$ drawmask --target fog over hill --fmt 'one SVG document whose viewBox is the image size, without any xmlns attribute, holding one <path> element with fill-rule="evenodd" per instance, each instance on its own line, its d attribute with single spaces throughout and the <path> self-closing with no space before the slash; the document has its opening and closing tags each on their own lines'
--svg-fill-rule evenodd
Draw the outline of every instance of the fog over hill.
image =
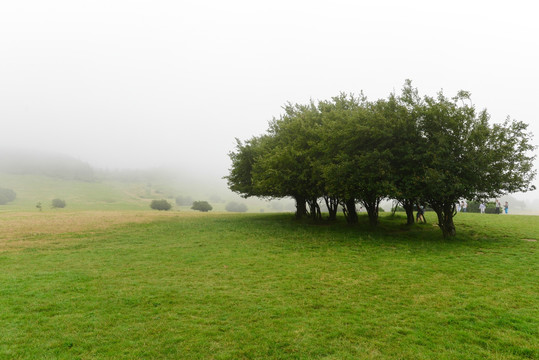
<svg viewBox="0 0 539 360">
<path fill-rule="evenodd" d="M 90 181 L 95 181 L 95 174 L 94 170 L 89 164 L 85 162 L 66 155 L 44 152 L 27 151 L 8 149 L 0 149 L 0 172 L 15 174 L 41 175 L 69 180 Z"/>
<path fill-rule="evenodd" d="M 2 148 L 0 152 L 0 172 L 11 174 L 28 175 L 39 175 L 66 180 L 87 181 L 114 181 L 148 183 L 161 183 L 196 186 L 200 188 L 215 189 L 216 184 L 225 182 L 211 177 L 201 179 L 200 174 L 193 174 L 188 170 L 182 171 L 178 169 L 159 167 L 137 168 L 133 169 L 125 168 L 110 169 L 96 168 L 85 161 L 68 155 L 44 151 L 40 152 L 35 151 L 10 149 Z M 225 185 L 220 191 L 227 190 Z"/>
<path fill-rule="evenodd" d="M 442 89 L 447 96 L 454 96 L 460 90 L 470 91 L 478 109 L 487 108 L 493 123 L 502 123 L 507 116 L 528 123 L 532 132 L 539 136 L 536 105 L 539 94 L 539 48 L 535 46 L 539 25 L 535 3 L 530 1 L 498 2 L 456 0 L 449 4 L 422 0 L 398 1 L 289 1 L 257 2 L 241 0 L 221 1 L 116 1 L 23 0 L 2 2 L 0 9 L 0 33 L 10 36 L 0 36 L 0 120 L 2 124 L 2 146 L 40 152 L 47 151 L 67 154 L 99 170 L 170 168 L 196 183 L 214 181 L 218 189 L 226 188 L 224 177 L 230 165 L 227 153 L 234 149 L 236 137 L 242 140 L 262 134 L 273 117 L 279 117 L 286 102 L 305 104 L 309 99 L 325 100 L 344 92 L 357 94 L 362 90 L 370 100 L 385 98 L 392 92 L 398 92 L 406 79 L 411 79 L 421 94 L 434 95 Z M 539 199 L 539 193 L 515 194 L 518 200 Z M 86 178 L 88 168 L 82 165 L 79 172 L 67 176 Z"/>
<path fill-rule="evenodd" d="M 117 182 L 129 184 L 137 183 L 142 185 L 148 193 L 158 196 L 166 197 L 171 199 L 180 196 L 195 200 L 205 200 L 217 205 L 235 201 L 246 204 L 251 212 L 268 211 L 294 211 L 294 203 L 292 199 L 273 200 L 253 198 L 247 199 L 242 198 L 228 189 L 225 180 L 218 176 L 198 173 L 190 170 L 167 167 L 144 168 L 134 169 L 119 168 L 115 169 L 101 169 L 93 167 L 86 161 L 63 154 L 48 152 L 25 151 L 5 148 L 0 150 L 0 173 L 12 174 L 45 176 L 63 180 L 71 180 L 85 182 Z M 539 213 L 539 200 L 532 197 L 527 198 L 522 194 L 509 194 L 500 198 L 502 202 L 509 201 L 512 213 Z M 382 206 L 388 212 L 393 204 L 389 201 L 383 201 Z"/>
<path fill-rule="evenodd" d="M 216 210 L 223 210 L 226 204 L 232 201 L 247 205 L 249 212 L 272 211 L 294 211 L 294 203 L 290 199 L 270 201 L 256 198 L 244 199 L 229 190 L 226 185 L 226 181 L 221 177 L 193 172 L 188 169 L 183 169 L 162 167 L 131 169 L 122 168 L 116 169 L 102 169 L 93 167 L 87 162 L 67 155 L 55 153 L 8 149 L 2 148 L 0 152 L 0 188 L 2 184 L 2 174 L 11 174 L 38 178 L 43 176 L 57 180 L 60 187 L 63 181 L 72 181 L 86 183 L 116 183 L 123 184 L 127 188 L 137 185 L 138 195 L 144 198 L 166 198 L 174 203 L 174 198 L 179 196 L 187 199 L 191 202 L 197 200 L 206 200 L 213 204 Z M 41 183 L 35 180 L 30 182 L 25 181 L 24 186 L 40 187 Z M 73 182 L 65 182 L 66 186 L 73 188 Z M 14 184 L 13 188 L 18 194 L 20 189 Z M 24 189 L 33 192 L 39 189 Z M 62 193 L 60 188 L 57 192 Z"/>
</svg>

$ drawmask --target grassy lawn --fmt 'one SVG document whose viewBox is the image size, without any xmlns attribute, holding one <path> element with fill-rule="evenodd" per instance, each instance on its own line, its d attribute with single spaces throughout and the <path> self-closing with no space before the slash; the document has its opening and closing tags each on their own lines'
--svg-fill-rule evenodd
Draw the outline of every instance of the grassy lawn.
<svg viewBox="0 0 539 360">
<path fill-rule="evenodd" d="M 539 217 L 467 214 L 459 214 L 456 219 L 458 236 L 444 241 L 431 213 L 427 215 L 428 224 L 407 228 L 402 217 L 383 216 L 379 229 L 369 229 L 363 216 L 361 225 L 353 228 L 344 224 L 319 225 L 295 222 L 290 214 L 209 214 L 145 212 L 152 216 L 143 222 L 131 212 L 110 212 L 111 221 L 91 222 L 94 212 L 57 213 L 59 226 L 37 232 L 19 223 L 37 221 L 42 214 L 25 215 L 2 214 L 0 222 L 0 358 L 79 359 L 97 358 L 259 359 L 539 359 L 539 260 L 537 253 L 539 234 Z"/>
</svg>

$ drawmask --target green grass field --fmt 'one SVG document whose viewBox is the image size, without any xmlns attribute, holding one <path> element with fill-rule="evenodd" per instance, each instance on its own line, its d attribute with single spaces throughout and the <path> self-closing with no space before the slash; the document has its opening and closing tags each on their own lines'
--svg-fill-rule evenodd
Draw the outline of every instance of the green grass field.
<svg viewBox="0 0 539 360">
<path fill-rule="evenodd" d="M 296 222 L 291 215 L 261 214 L 210 214 L 110 211 L 111 224 L 98 226 L 90 221 L 95 212 L 0 214 L 0 235 L 0 254 L 0 359 L 88 359 L 93 358 L 160 359 L 539 359 L 539 261 L 538 255 L 539 217 L 466 214 L 456 216 L 458 237 L 444 241 L 431 213 L 427 213 L 428 224 L 407 228 L 402 217 L 383 216 L 379 229 L 368 229 L 364 215 L 360 226 L 350 227 L 342 221 L 327 226 Z M 35 221 L 51 222 L 54 217 L 62 217 L 52 229 L 36 232 L 28 225 Z M 140 223 L 145 214 L 153 216 Z"/>
</svg>

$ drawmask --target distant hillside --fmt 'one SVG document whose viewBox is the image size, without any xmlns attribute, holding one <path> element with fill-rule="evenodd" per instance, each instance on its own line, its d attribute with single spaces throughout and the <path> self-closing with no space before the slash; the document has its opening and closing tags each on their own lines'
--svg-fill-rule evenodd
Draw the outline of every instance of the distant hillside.
<svg viewBox="0 0 539 360">
<path fill-rule="evenodd" d="M 0 173 L 0 186 L 14 190 L 17 196 L 14 201 L 0 207 L 0 211 L 35 211 L 37 202 L 41 203 L 44 211 L 51 210 L 51 199 L 58 198 L 65 200 L 67 204 L 66 210 L 108 210 L 148 209 L 152 197 L 160 197 L 149 190 L 144 184 L 94 181 L 93 182 L 62 179 L 41 175 Z"/>
<path fill-rule="evenodd" d="M 2 149 L 0 152 L 0 172 L 10 174 L 41 175 L 60 179 L 84 181 L 95 181 L 95 176 L 93 168 L 87 163 L 68 156 L 49 153 L 41 153 L 8 149 Z"/>
<path fill-rule="evenodd" d="M 174 206 L 173 210 L 190 210 L 190 204 L 176 205 L 175 198 L 179 196 L 195 201 L 209 201 L 213 207 L 213 211 L 224 211 L 228 202 L 232 201 L 246 205 L 249 212 L 295 211 L 294 203 L 290 199 L 270 201 L 256 198 L 244 199 L 229 191 L 224 180 L 194 173 L 188 169 L 181 171 L 162 168 L 144 169 L 94 169 L 87 163 L 69 156 L 56 154 L 0 149 L 0 187 L 12 189 L 16 192 L 16 200 L 0 207 L 0 211 L 20 210 L 35 211 L 37 202 L 41 202 L 44 211 L 50 208 L 51 199 L 58 198 L 67 201 L 67 209 L 79 210 L 134 209 L 147 209 L 152 199 L 168 199 Z"/>
</svg>

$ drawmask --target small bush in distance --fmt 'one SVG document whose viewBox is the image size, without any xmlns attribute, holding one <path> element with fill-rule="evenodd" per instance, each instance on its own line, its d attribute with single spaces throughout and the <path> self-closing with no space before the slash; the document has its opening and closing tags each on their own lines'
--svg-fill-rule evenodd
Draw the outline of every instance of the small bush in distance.
<svg viewBox="0 0 539 360">
<path fill-rule="evenodd" d="M 193 210 L 197 210 L 203 212 L 207 212 L 213 209 L 211 205 L 206 201 L 194 201 L 191 208 Z"/>
<path fill-rule="evenodd" d="M 246 212 L 248 208 L 247 207 L 245 204 L 241 203 L 237 203 L 232 201 L 232 202 L 227 203 L 225 210 L 229 212 Z"/>
<path fill-rule="evenodd" d="M 65 208 L 66 206 L 66 202 L 64 200 L 57 198 L 56 198 L 52 200 L 51 205 L 52 208 Z"/>
<path fill-rule="evenodd" d="M 11 189 L 4 188 L 0 188 L 0 205 L 3 205 L 8 203 L 14 201 L 16 197 L 16 193 Z"/>
<path fill-rule="evenodd" d="M 150 206 L 152 209 L 162 211 L 160 210 L 166 211 L 170 210 L 172 206 L 167 200 L 163 199 L 159 200 L 152 200 Z"/>
</svg>

